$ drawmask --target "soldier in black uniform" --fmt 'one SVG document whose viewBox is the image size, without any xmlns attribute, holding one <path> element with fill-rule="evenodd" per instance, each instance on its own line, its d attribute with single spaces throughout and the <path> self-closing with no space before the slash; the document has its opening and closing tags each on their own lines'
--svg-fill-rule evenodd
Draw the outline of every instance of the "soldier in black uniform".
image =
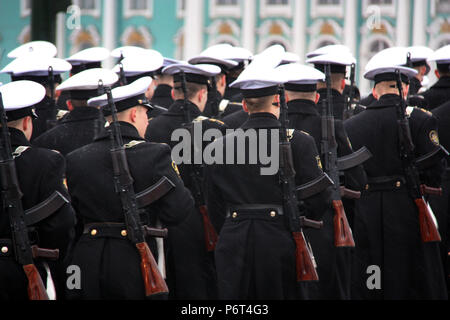
<svg viewBox="0 0 450 320">
<path fill-rule="evenodd" d="M 168 245 L 169 251 L 168 264 L 168 283 L 172 299 L 213 299 L 217 298 L 216 287 L 216 279 L 212 252 L 207 251 L 204 234 L 204 227 L 200 210 L 203 201 L 201 193 L 200 198 L 196 198 L 196 209 L 191 211 L 185 221 L 176 227 L 168 229 L 171 236 Z M 174 92 L 175 102 L 166 113 L 150 121 L 146 136 L 147 140 L 154 142 L 167 143 L 173 148 L 182 144 L 187 144 L 186 148 L 191 148 L 194 142 L 178 141 L 173 141 L 172 135 L 177 129 L 185 128 L 189 121 L 187 115 L 194 124 L 195 128 L 201 128 L 201 132 L 211 129 L 217 129 L 224 133 L 226 127 L 219 121 L 200 116 L 207 102 L 207 83 L 209 79 L 220 73 L 220 68 L 212 65 L 202 65 L 176 64 L 167 67 L 163 72 L 174 75 Z M 197 176 L 201 182 L 203 178 L 202 161 L 196 161 L 193 166 L 189 164 L 192 159 L 184 161 L 176 161 L 180 168 L 180 172 L 184 182 L 194 195 L 197 194 L 196 189 L 201 188 L 192 180 L 194 171 L 199 172 Z M 183 78 L 181 72 L 185 73 L 187 97 L 185 97 L 183 90 Z M 208 142 L 197 144 L 200 150 L 204 150 Z M 195 140 L 203 137 L 195 136 Z"/>
<path fill-rule="evenodd" d="M 307 63 L 312 63 L 318 71 L 324 72 L 325 68 L 325 63 L 329 63 L 331 66 L 332 94 L 334 116 L 336 119 L 343 120 L 347 102 L 343 93 L 346 86 L 346 77 L 347 67 L 356 62 L 354 58 L 350 53 L 342 52 L 337 52 L 315 57 L 307 60 Z M 318 92 L 320 95 L 320 99 L 317 104 L 319 109 L 319 114 L 323 114 L 321 113 L 323 101 L 326 99 L 326 93 L 327 91 L 325 83 L 318 83 Z"/>
<path fill-rule="evenodd" d="M 450 101 L 450 45 L 448 45 L 436 51 L 431 57 L 428 61 L 435 61 L 437 66 L 437 70 L 435 72 L 439 80 L 430 89 L 423 93 L 428 105 L 428 110 L 432 110 L 449 101 Z"/>
<path fill-rule="evenodd" d="M 105 127 L 105 121 L 103 116 L 98 108 L 88 106 L 87 101 L 91 98 L 98 96 L 99 81 L 101 80 L 104 85 L 111 86 L 118 81 L 118 77 L 113 71 L 105 69 L 96 68 L 84 71 L 73 76 L 60 85 L 57 89 L 58 91 L 67 92 L 69 97 L 68 103 L 71 110 L 64 118 L 60 120 L 58 125 L 43 134 L 33 141 L 33 145 L 59 151 L 65 156 L 69 153 L 77 149 L 93 142 L 95 137 Z M 152 80 L 148 78 L 149 84 Z"/>
<path fill-rule="evenodd" d="M 78 237 L 72 255 L 71 264 L 79 266 L 81 273 L 81 288 L 68 289 L 68 298 L 73 299 L 145 299 L 145 293 L 138 251 L 132 242 L 128 241 L 121 200 L 115 189 L 110 149 L 112 149 L 109 130 L 104 130 L 93 143 L 74 151 L 67 156 L 67 181 L 78 218 L 77 233 Z M 172 163 L 169 146 L 162 144 L 147 143 L 143 138 L 148 124 L 147 113 L 147 106 L 144 94 L 148 86 L 147 82 L 138 81 L 129 85 L 112 90 L 112 96 L 118 112 L 117 116 L 126 150 L 126 154 L 131 175 L 134 180 L 134 190 L 137 194 L 158 182 L 163 177 L 167 177 L 175 187 L 155 202 L 142 208 L 141 219 L 142 223 L 150 227 L 154 226 L 158 218 L 164 225 L 171 226 L 181 223 L 193 206 L 193 200 L 177 173 L 177 167 Z M 107 97 L 104 95 L 90 100 L 88 105 L 99 106 L 107 105 Z M 156 260 L 158 258 L 153 239 L 147 238 Z M 111 110 L 107 106 L 103 109 L 105 117 L 111 122 Z"/>
<path fill-rule="evenodd" d="M 56 85 L 62 82 L 61 74 L 71 70 L 71 65 L 64 60 L 60 59 L 31 54 L 26 56 L 21 57 L 15 60 L 10 64 L 11 68 L 6 72 L 10 73 L 12 81 L 25 80 L 29 80 L 37 82 L 41 84 L 45 87 L 47 92 L 46 96 L 40 103 L 35 106 L 36 113 L 38 118 L 33 120 L 33 134 L 31 138 L 31 143 L 39 136 L 56 125 L 58 110 L 54 98 L 54 92 Z"/>
<path fill-rule="evenodd" d="M 416 95 L 420 93 L 422 87 L 422 83 L 424 79 L 424 77 L 428 75 L 431 70 L 431 68 L 428 62 L 428 58 L 432 56 L 433 50 L 426 47 L 418 46 L 413 47 L 409 47 L 408 51 L 410 54 L 410 66 L 418 72 L 416 76 L 410 79 L 410 84 L 409 95 Z M 421 105 L 417 107 L 422 107 Z"/>
<path fill-rule="evenodd" d="M 209 166 L 207 172 L 207 197 L 212 219 L 220 234 L 215 254 L 219 289 L 219 298 L 227 300 L 287 300 L 298 299 L 295 256 L 296 248 L 285 217 L 283 207 L 283 196 L 278 168 L 272 168 L 272 162 L 269 167 L 276 170 L 272 172 L 263 173 L 262 169 L 269 166 L 262 164 L 260 157 L 253 163 L 249 163 L 254 145 L 267 145 L 268 150 L 279 149 L 279 135 L 272 136 L 272 132 L 279 133 L 281 125 L 278 119 L 280 111 L 279 105 L 274 105 L 281 80 L 270 80 L 271 75 L 275 71 L 268 69 L 266 78 L 259 81 L 237 79 L 232 85 L 242 89 L 244 97 L 244 106 L 250 113 L 248 121 L 236 132 L 229 134 L 213 143 L 224 150 L 223 158 L 228 159 L 229 152 L 235 155 L 243 155 L 242 159 L 246 159 L 245 164 L 229 163 L 219 163 Z M 320 166 L 320 159 L 313 139 L 306 134 L 293 130 L 289 132 L 293 155 L 293 160 L 296 173 L 295 182 L 299 186 L 324 176 Z M 312 197 L 304 200 L 310 218 L 320 219 L 329 203 L 327 191 L 322 191 Z M 244 148 L 240 149 L 238 141 L 247 140 Z M 255 140 L 248 139 L 254 132 Z M 272 54 L 269 59 L 277 59 Z M 262 55 L 255 60 L 262 60 Z M 280 154 L 274 152 L 275 158 Z"/>
<path fill-rule="evenodd" d="M 152 97 L 146 97 L 150 98 L 153 105 L 157 105 L 163 107 L 167 109 L 172 105 L 174 101 L 172 96 L 173 82 L 173 75 L 164 74 L 162 71 L 164 68 L 172 64 L 178 63 L 178 61 L 173 59 L 164 58 L 163 66 L 159 69 L 154 72 L 155 85 L 155 89 Z"/>
<path fill-rule="evenodd" d="M 100 47 L 93 47 L 78 52 L 70 57 L 65 59 L 67 61 L 72 65 L 72 68 L 70 74 L 71 77 L 81 72 L 91 69 L 96 69 L 102 67 L 102 61 L 106 60 L 110 55 L 110 53 L 108 49 Z M 68 110 L 67 101 L 69 98 L 69 91 L 59 91 L 59 95 L 56 102 L 58 109 L 63 110 Z"/>
<path fill-rule="evenodd" d="M 68 200 L 70 199 L 66 188 L 63 183 L 65 168 L 65 160 L 58 152 L 32 147 L 29 141 L 33 131 L 32 120 L 34 114 L 31 107 L 39 102 L 45 97 L 45 88 L 39 84 L 29 81 L 18 81 L 0 87 L 8 121 L 11 144 L 14 156 L 20 190 L 23 194 L 22 201 L 23 210 L 27 210 L 41 204 L 57 191 Z M 49 216 L 35 216 L 33 224 L 29 226 L 30 243 L 48 249 L 59 249 L 59 259 L 49 263 L 56 290 L 56 299 L 62 299 L 65 285 L 63 262 L 70 242 L 74 235 L 75 215 L 69 202 L 64 200 L 65 204 Z M 14 259 L 14 249 L 12 245 L 10 224 L 8 214 L 2 209 L 0 220 L 0 300 L 27 300 L 27 279 L 22 268 Z M 42 259 L 36 263 L 44 283 L 47 277 Z"/>
<path fill-rule="evenodd" d="M 323 218 L 324 226 L 320 231 L 312 230 L 306 230 L 315 251 L 320 281 L 316 289 L 315 296 L 310 298 L 321 299 L 350 299 L 351 269 L 351 248 L 336 248 L 334 242 L 334 225 L 333 220 L 334 212 L 331 205 Z M 310 134 L 314 139 L 318 150 L 322 149 L 322 120 L 316 104 L 320 97 L 317 91 L 317 84 L 324 81 L 325 75 L 321 72 L 313 68 L 296 64 L 291 64 L 277 67 L 277 71 L 287 76 L 290 80 L 285 85 L 288 102 L 289 122 L 290 127 Z M 358 192 L 362 191 L 367 183 L 367 179 L 363 167 L 359 165 L 342 173 L 342 185 L 351 190 Z M 353 150 L 341 120 L 335 120 L 335 136 L 338 147 L 336 156 L 341 157 L 352 154 Z M 352 221 L 354 202 L 349 199 L 343 199 L 348 221 Z"/>
<path fill-rule="evenodd" d="M 375 81 L 374 96 L 379 100 L 368 107 L 366 111 L 346 121 L 345 126 L 354 148 L 365 146 L 374 154 L 364 165 L 368 178 L 368 184 L 360 199 L 356 204 L 354 231 L 356 245 L 353 286 L 355 299 L 447 299 L 443 272 L 437 243 L 426 243 L 421 240 L 419 221 L 419 213 L 414 200 L 410 195 L 404 174 L 404 170 L 399 151 L 399 129 L 397 119 L 397 105 L 401 102 L 397 85 L 396 70 L 400 71 L 402 76 L 404 100 L 407 94 L 409 78 L 417 73 L 414 69 L 402 67 L 406 62 L 407 50 L 400 48 L 388 51 L 383 51 L 374 56 L 370 62 L 365 77 Z M 440 148 L 437 142 L 436 120 L 418 108 L 409 108 L 407 111 L 416 157 L 435 154 Z M 442 171 L 439 158 L 434 158 L 422 172 L 422 182 L 432 187 L 439 187 Z"/>
</svg>

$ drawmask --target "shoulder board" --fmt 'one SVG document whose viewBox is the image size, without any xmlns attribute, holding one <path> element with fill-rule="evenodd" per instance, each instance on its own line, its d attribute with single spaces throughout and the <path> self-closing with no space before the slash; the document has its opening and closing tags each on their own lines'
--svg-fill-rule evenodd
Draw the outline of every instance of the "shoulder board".
<svg viewBox="0 0 450 320">
<path fill-rule="evenodd" d="M 287 129 L 287 136 L 289 140 L 293 140 L 292 139 L 294 135 L 295 129 Z"/>
<path fill-rule="evenodd" d="M 69 113 L 69 111 L 65 110 L 58 110 L 56 117 L 57 120 L 61 120 L 63 117 Z"/>
<path fill-rule="evenodd" d="M 230 101 L 226 99 L 224 99 L 220 102 L 219 106 L 219 110 L 220 112 L 224 112 Z"/>
<path fill-rule="evenodd" d="M 310 134 L 308 132 L 304 131 L 301 130 L 300 132 L 308 136 L 310 136 Z"/>
<path fill-rule="evenodd" d="M 19 157 L 26 151 L 31 148 L 28 146 L 19 146 L 13 153 L 13 155 L 12 153 L 14 159 L 18 158 Z"/>
<path fill-rule="evenodd" d="M 200 122 L 210 119 L 207 117 L 203 116 L 199 116 L 192 121 L 194 122 Z"/>
<path fill-rule="evenodd" d="M 429 111 L 425 109 L 421 108 L 416 108 L 422 111 L 428 115 L 431 116 L 433 116 L 433 114 Z"/>
<path fill-rule="evenodd" d="M 406 114 L 409 118 L 410 117 L 412 113 L 416 108 L 411 106 L 410 106 L 406 108 Z"/>
<path fill-rule="evenodd" d="M 145 143 L 145 141 L 138 141 L 134 140 L 124 145 L 125 148 L 128 149 L 132 148 L 140 144 Z"/>
</svg>

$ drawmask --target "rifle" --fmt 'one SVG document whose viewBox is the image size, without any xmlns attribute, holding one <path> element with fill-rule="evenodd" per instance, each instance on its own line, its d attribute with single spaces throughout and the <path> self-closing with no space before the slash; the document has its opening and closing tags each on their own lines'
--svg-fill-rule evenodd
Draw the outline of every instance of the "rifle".
<svg viewBox="0 0 450 320">
<path fill-rule="evenodd" d="M 354 62 L 351 66 L 351 71 L 350 80 L 351 82 L 349 92 L 349 97 L 347 98 L 346 109 L 344 112 L 343 119 L 346 120 L 352 117 L 354 110 L 353 108 L 355 91 L 354 85 L 355 87 L 355 81 L 356 65 Z"/>
<path fill-rule="evenodd" d="M 325 69 L 327 89 L 327 93 L 326 106 L 323 99 L 322 118 L 322 135 L 321 150 L 322 156 L 325 166 L 325 171 L 330 177 L 334 184 L 332 191 L 332 205 L 335 213 L 333 218 L 334 224 L 334 242 L 336 247 L 354 247 L 355 243 L 352 234 L 352 232 L 347 219 L 342 201 L 341 194 L 338 165 L 337 150 L 337 145 L 335 133 L 335 122 L 333 114 L 331 87 L 331 68 L 329 64 L 325 64 Z"/>
<path fill-rule="evenodd" d="M 202 191 L 201 184 L 201 177 L 200 168 L 193 163 L 189 169 L 189 175 L 191 179 L 192 183 L 191 190 L 197 207 L 202 217 L 204 230 L 204 235 L 206 247 L 207 251 L 210 252 L 214 251 L 218 238 L 217 233 L 212 224 L 209 216 L 208 209 L 205 202 L 204 195 Z M 183 109 L 184 113 L 185 123 L 183 126 L 188 128 L 191 133 L 191 136 L 194 137 L 193 130 L 193 125 L 189 109 L 188 108 L 188 102 L 185 73 L 182 70 L 181 74 L 182 78 L 182 89 L 184 97 L 184 104 Z M 195 146 L 195 140 L 193 143 L 195 153 L 196 144 Z"/>
<path fill-rule="evenodd" d="M 114 176 L 114 184 L 116 193 L 119 194 L 124 215 L 128 238 L 136 247 L 140 255 L 141 261 L 141 272 L 143 277 L 145 288 L 145 293 L 147 297 L 164 294 L 168 293 L 168 288 L 159 270 L 154 257 L 151 252 L 145 239 L 146 232 L 141 222 L 139 208 L 133 186 L 134 179 L 131 175 L 129 168 L 124 145 L 117 116 L 117 110 L 114 103 L 110 87 L 106 87 L 100 82 L 99 87 L 106 93 L 113 120 L 110 133 L 111 147 L 110 154 L 111 152 Z"/>
<path fill-rule="evenodd" d="M 7 124 L 7 118 L 1 93 L 0 94 L 0 113 L 2 129 L 2 142 L 1 149 L 3 150 L 0 161 L 1 184 L 2 192 L 3 210 L 8 213 L 10 222 L 15 259 L 22 267 L 28 280 L 28 296 L 30 300 L 49 300 L 46 290 L 41 277 L 33 261 L 33 252 L 28 235 L 28 230 L 25 220 L 25 216 L 21 200 L 23 194 L 20 189 L 15 163 L 12 153 L 12 149 L 10 139 L 10 135 Z"/>
<path fill-rule="evenodd" d="M 316 268 L 314 257 L 311 249 L 306 240 L 303 229 L 307 227 L 312 228 L 319 229 L 323 226 L 323 222 L 318 222 L 307 219 L 300 213 L 295 180 L 296 173 L 293 163 L 293 159 L 291 145 L 287 133 L 288 124 L 287 115 L 287 108 L 284 85 L 279 88 L 281 112 L 280 117 L 281 126 L 280 145 L 280 181 L 283 192 L 283 200 L 284 208 L 290 229 L 293 235 L 294 240 L 296 244 L 296 259 L 297 281 L 301 282 L 308 281 L 318 281 L 319 279 Z"/>
<path fill-rule="evenodd" d="M 415 147 L 412 138 L 408 119 L 406 115 L 406 103 L 403 97 L 403 91 L 401 75 L 399 70 L 396 70 L 396 80 L 401 102 L 396 106 L 399 138 L 399 142 L 400 156 L 409 192 L 415 203 L 419 211 L 419 220 L 421 236 L 423 242 L 440 242 L 441 238 L 440 235 L 424 197 L 425 188 L 421 187 L 419 172 L 416 166 L 416 161 L 414 153 Z"/>
</svg>

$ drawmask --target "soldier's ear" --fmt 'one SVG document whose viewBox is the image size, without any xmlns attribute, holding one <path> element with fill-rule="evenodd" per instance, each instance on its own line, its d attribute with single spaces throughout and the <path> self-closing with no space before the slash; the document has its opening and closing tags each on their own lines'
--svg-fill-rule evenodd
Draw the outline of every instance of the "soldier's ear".
<svg viewBox="0 0 450 320">
<path fill-rule="evenodd" d="M 436 76 L 439 80 L 440 78 L 441 77 L 439 72 L 436 68 L 435 73 Z"/>
<path fill-rule="evenodd" d="M 246 102 L 244 99 L 242 102 L 243 110 L 247 113 L 249 113 L 248 107 Z"/>
<path fill-rule="evenodd" d="M 67 100 L 66 103 L 67 106 L 69 111 L 72 111 L 74 108 L 72 103 L 71 100 Z"/>
<path fill-rule="evenodd" d="M 372 93 L 375 99 L 378 100 L 379 100 L 379 96 L 376 90 L 376 88 L 375 86 L 372 90 Z"/>
<path fill-rule="evenodd" d="M 318 93 L 316 93 L 315 105 L 316 104 L 319 102 L 320 98 L 320 94 Z"/>
<path fill-rule="evenodd" d="M 342 91 L 345 90 L 346 85 L 346 81 L 347 80 L 343 79 L 341 81 L 341 89 Z"/>
</svg>

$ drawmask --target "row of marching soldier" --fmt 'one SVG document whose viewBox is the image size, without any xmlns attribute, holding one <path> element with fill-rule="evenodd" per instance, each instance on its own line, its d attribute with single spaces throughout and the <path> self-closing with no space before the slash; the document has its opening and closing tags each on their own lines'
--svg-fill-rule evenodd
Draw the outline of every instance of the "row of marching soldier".
<svg viewBox="0 0 450 320">
<path fill-rule="evenodd" d="M 11 76 L 11 82 L 0 86 L 2 207 L 0 219 L 0 300 L 129 300 L 152 299 L 189 300 L 349 300 L 448 299 L 449 280 L 449 176 L 448 169 L 450 86 L 450 46 L 434 51 L 426 47 L 389 48 L 375 55 L 365 67 L 364 77 L 373 83 L 372 94 L 362 98 L 355 82 L 357 61 L 345 45 L 331 45 L 309 53 L 305 65 L 299 63 L 300 58 L 276 44 L 255 55 L 244 49 L 225 44 L 214 45 L 187 61 L 170 60 L 154 50 L 131 47 L 120 47 L 111 52 L 101 47 L 85 49 L 66 59 L 58 59 L 54 44 L 39 41 L 26 44 L 7 54 L 13 60 L 0 71 Z M 255 156 L 268 149 L 278 165 L 275 173 L 263 174 L 269 163 Z M 435 63 L 438 82 L 429 89 L 421 87 Z M 201 156 L 212 150 L 226 159 L 226 163 L 205 160 Z M 114 57 L 118 64 L 111 70 L 102 67 L 102 61 Z M 179 140 L 181 131 L 191 139 Z M 206 139 L 197 134 L 214 132 Z"/>
</svg>

